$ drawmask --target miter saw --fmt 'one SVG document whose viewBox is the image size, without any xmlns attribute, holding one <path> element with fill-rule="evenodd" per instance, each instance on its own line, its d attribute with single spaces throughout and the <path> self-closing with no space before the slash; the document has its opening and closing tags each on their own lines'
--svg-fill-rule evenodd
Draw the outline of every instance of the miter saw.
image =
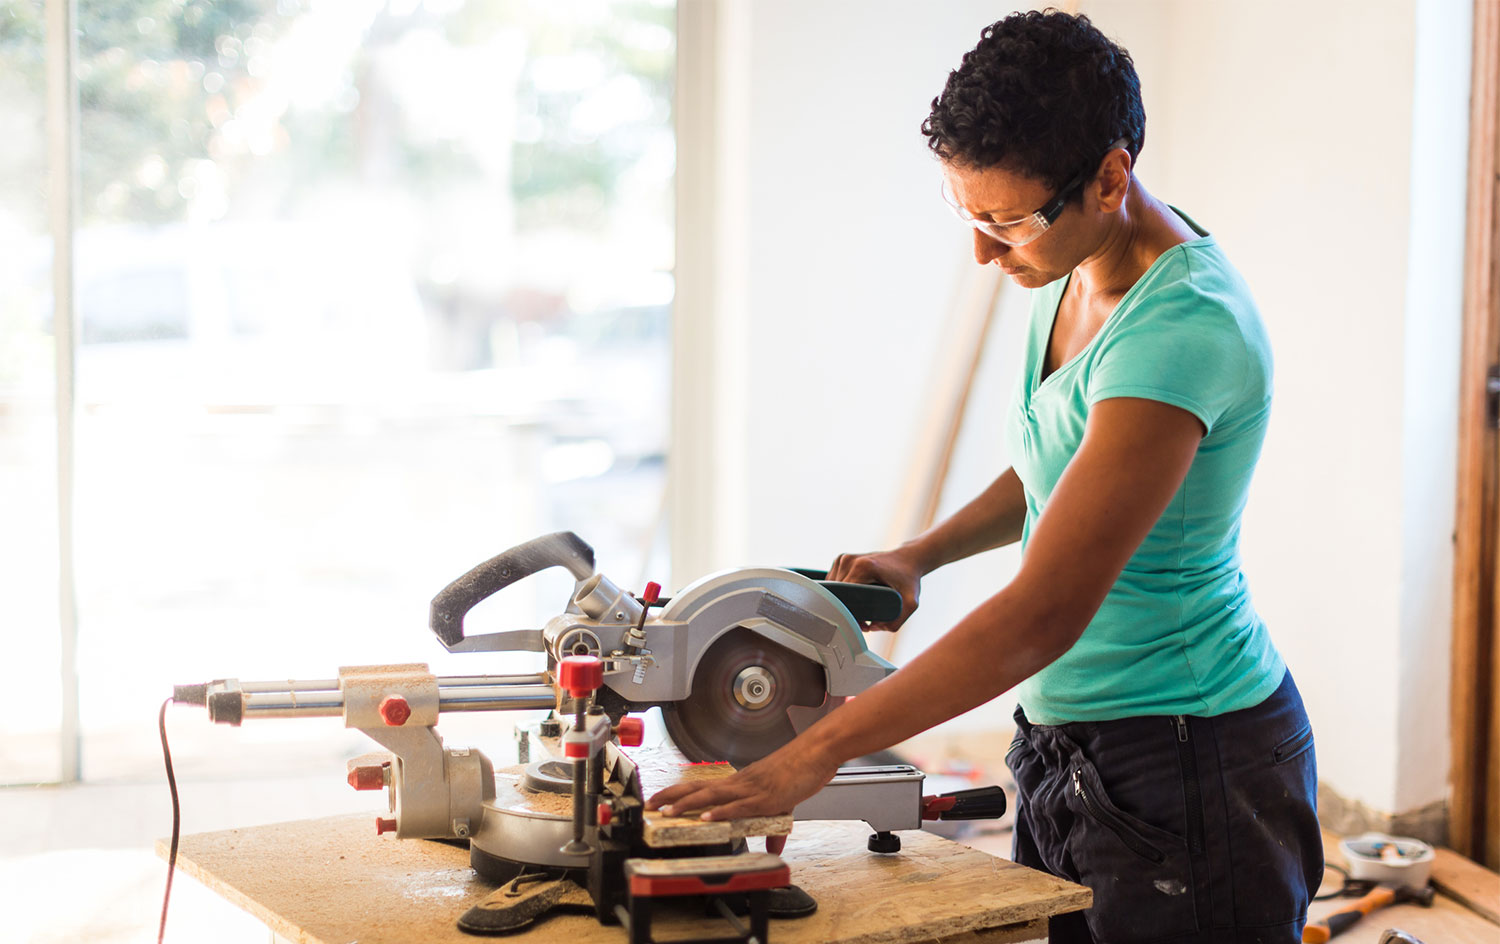
<svg viewBox="0 0 1500 944">
<path fill-rule="evenodd" d="M 701 578 L 667 600 L 653 583 L 637 597 L 595 571 L 593 550 L 572 532 L 558 532 L 517 546 L 481 564 L 445 588 L 432 602 L 430 627 L 450 652 L 530 651 L 547 653 L 545 673 L 435 677 L 423 664 L 345 667 L 335 679 L 246 683 L 232 678 L 175 688 L 173 700 L 206 706 L 212 721 L 233 724 L 260 717 L 341 716 L 390 752 L 351 763 L 348 778 L 355 789 L 387 789 L 392 816 L 377 817 L 376 830 L 403 838 L 468 840 L 472 867 L 502 888 L 460 920 L 460 927 L 476 933 L 502 933 L 524 925 L 549 908 L 579 907 L 629 927 L 633 943 L 649 941 L 652 904 L 664 898 L 705 895 L 732 922 L 732 899 L 749 908 L 752 926 L 733 939 L 764 943 L 770 891 L 788 886 L 787 866 L 774 854 L 745 854 L 744 835 L 785 835 L 795 819 L 856 819 L 870 823 L 872 852 L 899 851 L 895 830 L 919 828 L 923 819 L 984 819 L 1004 813 L 1004 794 L 996 787 L 923 799 L 923 773 L 905 765 L 842 768 L 826 788 L 785 816 L 741 828 L 689 829 L 647 815 L 637 765 L 619 748 L 640 745 L 643 724 L 628 714 L 660 705 L 668 732 L 686 760 L 743 766 L 767 755 L 834 708 L 895 670 L 865 646 L 861 624 L 896 618 L 902 601 L 890 588 L 827 581 L 822 572 L 775 568 L 732 569 Z M 565 567 L 577 581 L 565 610 L 540 628 L 466 636 L 463 619 L 475 605 L 517 581 L 550 567 Z M 520 731 L 523 762 L 538 744 L 542 757 L 525 766 L 497 772 L 488 758 L 476 750 L 446 747 L 434 728 L 441 712 L 552 709 L 547 721 Z M 781 912 L 810 911 L 805 901 Z"/>
</svg>

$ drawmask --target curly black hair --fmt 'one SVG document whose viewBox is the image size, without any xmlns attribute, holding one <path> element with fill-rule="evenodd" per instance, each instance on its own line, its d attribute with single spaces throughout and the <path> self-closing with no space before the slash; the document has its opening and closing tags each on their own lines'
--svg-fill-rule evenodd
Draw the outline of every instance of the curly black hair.
<svg viewBox="0 0 1500 944">
<path fill-rule="evenodd" d="M 1143 145 L 1145 119 L 1138 78 L 1130 54 L 1104 36 L 1086 17 L 1052 10 L 1016 13 L 982 30 L 979 44 L 964 56 L 959 68 L 950 73 L 942 94 L 932 101 L 931 111 L 921 128 L 932 151 L 945 161 L 980 168 L 1002 166 L 1059 188 L 1079 173 L 1090 171 L 1114 142 L 1122 138 L 1134 162 Z"/>
</svg>

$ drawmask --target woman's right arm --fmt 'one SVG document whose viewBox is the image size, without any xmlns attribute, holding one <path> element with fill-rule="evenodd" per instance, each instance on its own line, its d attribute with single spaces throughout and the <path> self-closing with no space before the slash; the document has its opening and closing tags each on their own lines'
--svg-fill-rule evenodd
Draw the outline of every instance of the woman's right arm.
<svg viewBox="0 0 1500 944">
<path fill-rule="evenodd" d="M 942 566 L 987 550 L 1010 544 L 1020 538 L 1025 518 L 1026 506 L 1021 483 L 1013 469 L 1008 469 L 978 496 L 948 518 L 893 550 L 873 553 L 838 555 L 830 569 L 827 579 L 863 583 L 882 583 L 899 591 L 903 599 L 903 611 L 897 619 L 886 623 L 871 624 L 870 630 L 896 631 L 918 607 L 921 578 Z"/>
</svg>

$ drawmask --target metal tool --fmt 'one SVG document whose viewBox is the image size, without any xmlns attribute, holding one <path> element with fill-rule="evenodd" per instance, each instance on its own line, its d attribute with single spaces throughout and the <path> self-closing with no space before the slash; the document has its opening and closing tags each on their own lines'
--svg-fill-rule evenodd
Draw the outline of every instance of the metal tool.
<svg viewBox="0 0 1500 944">
<path fill-rule="evenodd" d="M 1366 881 L 1419 889 L 1427 886 L 1435 858 L 1433 847 L 1415 838 L 1393 836 L 1379 832 L 1368 832 L 1361 835 L 1342 839 L 1338 845 L 1348 866 L 1350 881 Z"/>
<path fill-rule="evenodd" d="M 206 706 L 212 721 L 236 725 L 253 718 L 340 716 L 391 752 L 350 765 L 349 783 L 357 789 L 387 789 L 391 817 L 377 817 L 376 830 L 403 838 L 467 839 L 475 871 L 504 885 L 494 900 L 466 915 L 460 926 L 482 934 L 517 926 L 586 892 L 600 920 L 631 922 L 631 882 L 641 898 L 671 897 L 670 889 L 720 886 L 758 893 L 784 878 L 784 869 L 763 860 L 724 861 L 699 875 L 684 865 L 663 870 L 642 860 L 681 856 L 647 840 L 641 784 L 634 763 L 619 748 L 640 745 L 643 725 L 627 713 L 661 705 L 669 733 L 688 760 L 747 764 L 775 750 L 840 703 L 895 670 L 865 647 L 861 623 L 895 618 L 900 596 L 889 588 L 828 582 L 822 572 L 766 568 L 732 569 L 697 580 L 668 601 L 654 584 L 636 598 L 594 570 L 593 549 L 569 531 L 528 541 L 483 563 L 445 588 L 432 602 L 430 628 L 452 652 L 529 651 L 546 652 L 548 669 L 537 674 L 434 676 L 424 664 L 344 667 L 334 679 L 248 683 L 230 678 L 175 688 L 174 701 Z M 1000 816 L 1006 802 L 998 788 L 923 799 L 921 771 L 896 766 L 842 769 L 823 792 L 796 808 L 795 819 L 861 819 L 873 826 L 872 851 L 899 851 L 895 830 L 918 828 L 924 818 L 960 819 Z M 552 709 L 546 732 L 562 757 L 537 759 L 518 777 L 497 777 L 491 761 L 477 750 L 445 747 L 435 727 L 442 712 Z M 521 579 L 554 565 L 567 568 L 577 581 L 566 608 L 540 629 L 466 636 L 463 619 L 476 604 Z M 521 799 L 551 790 L 571 796 L 565 810 L 540 810 Z M 744 843 L 716 848 L 692 847 L 696 856 L 742 852 Z M 541 887 L 537 874 L 574 888 Z M 649 902 L 634 923 L 649 925 Z"/>
</svg>

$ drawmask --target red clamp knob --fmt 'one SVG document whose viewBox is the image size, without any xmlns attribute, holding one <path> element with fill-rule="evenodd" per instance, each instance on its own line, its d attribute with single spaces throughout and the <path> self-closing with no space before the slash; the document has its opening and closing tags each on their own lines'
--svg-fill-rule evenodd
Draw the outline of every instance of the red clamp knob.
<svg viewBox="0 0 1500 944">
<path fill-rule="evenodd" d="M 383 699 L 379 706 L 379 713 L 387 726 L 403 726 L 411 715 L 411 707 L 404 697 L 399 695 L 390 695 Z"/>
<path fill-rule="evenodd" d="M 660 598 L 661 586 L 655 582 L 648 582 L 640 599 L 647 604 L 656 604 Z"/>
<path fill-rule="evenodd" d="M 377 790 L 385 787 L 385 767 L 377 765 L 361 765 L 350 770 L 348 776 L 348 782 L 355 790 Z"/>
<path fill-rule="evenodd" d="M 598 804 L 596 814 L 597 824 L 600 826 L 608 826 L 612 821 L 612 806 L 606 802 L 602 802 Z"/>
<path fill-rule="evenodd" d="M 397 821 L 393 818 L 376 818 L 377 835 L 382 835 L 387 832 L 394 832 L 397 828 Z"/>
<path fill-rule="evenodd" d="M 615 732 L 621 745 L 627 747 L 637 747 L 643 743 L 644 731 L 644 725 L 642 719 L 635 717 L 623 717 L 616 727 Z"/>
<path fill-rule="evenodd" d="M 569 692 L 574 699 L 584 699 L 603 685 L 603 665 L 601 660 L 594 656 L 568 656 L 561 660 L 558 669 L 558 684 Z"/>
<path fill-rule="evenodd" d="M 942 813 L 952 810 L 956 804 L 958 797 L 951 796 L 932 796 L 924 797 L 922 801 L 922 820 L 939 820 Z"/>
</svg>

